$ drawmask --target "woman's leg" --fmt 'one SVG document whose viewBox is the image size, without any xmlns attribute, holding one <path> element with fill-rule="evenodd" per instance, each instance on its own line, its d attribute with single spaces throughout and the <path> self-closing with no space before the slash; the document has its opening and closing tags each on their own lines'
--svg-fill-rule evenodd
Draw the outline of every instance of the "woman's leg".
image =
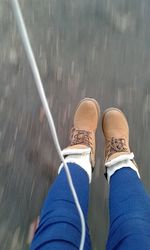
<svg viewBox="0 0 150 250">
<path fill-rule="evenodd" d="M 31 250 L 41 249 L 42 250 L 72 250 L 79 249 L 81 236 L 81 227 L 80 218 L 71 192 L 68 183 L 64 169 L 61 164 L 59 170 L 59 174 L 50 190 L 42 211 L 39 226 L 37 230 L 31 246 Z M 76 192 L 85 218 L 85 222 L 87 222 L 89 192 L 89 184 L 91 181 L 92 169 L 95 165 L 95 134 L 97 127 L 100 114 L 100 110 L 99 105 L 95 99 L 85 98 L 78 105 L 74 115 L 74 120 L 70 138 L 70 145 L 65 149 L 62 152 L 65 158 L 66 163 L 68 163 Z M 86 237 L 84 247 L 85 250 L 91 249 L 91 245 L 88 230 L 87 223 L 86 224 Z"/>
<path fill-rule="evenodd" d="M 107 244 L 107 250 L 150 250 L 150 198 L 142 184 L 138 170 L 137 165 L 134 160 L 134 154 L 130 152 L 129 141 L 129 128 L 127 120 L 123 112 L 115 108 L 111 108 L 106 110 L 103 116 L 103 131 L 105 139 L 105 158 L 106 174 L 108 181 L 110 184 L 109 205 L 110 213 L 110 225 L 109 236 Z"/>
<path fill-rule="evenodd" d="M 81 236 L 81 225 L 79 215 L 73 199 L 73 197 L 69 187 L 64 168 L 63 168 L 60 173 L 57 177 L 49 192 L 44 204 L 41 214 L 39 227 L 36 232 L 30 249 L 57 250 L 72 250 L 79 249 L 80 242 Z M 89 178 L 87 174 L 79 165 L 70 162 L 69 167 L 73 181 L 74 186 L 77 193 L 82 210 L 83 211 L 86 223 L 86 236 L 85 245 L 84 249 L 91 249 L 90 237 L 89 236 L 87 222 L 88 207 L 89 195 Z"/>
<path fill-rule="evenodd" d="M 128 250 L 150 250 L 150 198 L 137 174 L 133 169 L 129 168 L 122 168 L 117 171 L 111 176 L 110 181 L 109 207 L 110 215 L 110 227 L 109 236 L 107 244 L 107 249 Z"/>
</svg>

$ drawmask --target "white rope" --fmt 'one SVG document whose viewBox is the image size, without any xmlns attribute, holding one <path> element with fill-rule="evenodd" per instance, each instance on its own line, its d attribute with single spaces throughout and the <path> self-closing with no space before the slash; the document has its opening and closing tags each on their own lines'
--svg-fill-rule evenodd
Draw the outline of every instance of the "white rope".
<svg viewBox="0 0 150 250">
<path fill-rule="evenodd" d="M 74 187 L 69 169 L 66 163 L 62 154 L 61 150 L 56 131 L 52 115 L 47 101 L 42 82 L 36 62 L 27 32 L 27 31 L 22 14 L 18 0 L 11 0 L 11 2 L 13 10 L 20 33 L 25 50 L 32 70 L 35 80 L 35 81 L 42 104 L 45 111 L 48 122 L 52 135 L 57 152 L 60 158 L 64 165 L 65 170 L 68 181 L 77 209 L 80 217 L 82 233 L 81 232 L 80 250 L 83 250 L 84 246 L 85 238 L 85 222 L 83 213 Z"/>
</svg>

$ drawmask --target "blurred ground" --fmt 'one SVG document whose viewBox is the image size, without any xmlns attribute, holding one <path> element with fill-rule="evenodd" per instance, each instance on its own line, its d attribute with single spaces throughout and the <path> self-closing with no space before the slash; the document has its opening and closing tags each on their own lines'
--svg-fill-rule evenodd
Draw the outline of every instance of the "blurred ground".
<svg viewBox="0 0 150 250">
<path fill-rule="evenodd" d="M 121 108 L 127 114 L 131 130 L 131 145 L 134 150 L 143 181 L 150 192 L 150 170 L 148 162 L 150 147 L 150 136 L 149 132 L 150 120 L 150 31 L 149 27 L 150 19 L 150 0 L 92 0 L 20 0 L 28 30 L 54 118 L 62 148 L 68 144 L 68 130 L 72 124 L 72 113 L 79 100 L 86 96 L 96 98 L 101 104 L 101 110 L 113 105 Z M 46 121 L 42 114 L 40 102 L 29 65 L 24 52 L 8 0 L 0 0 L 0 250 L 25 250 L 29 225 L 39 213 L 45 195 L 57 172 L 59 162 Z M 107 214 L 108 200 L 108 187 L 103 175 L 103 140 L 100 127 L 98 133 L 97 162 L 91 187 L 91 197 L 89 221 L 94 250 L 104 249 L 107 236 L 108 220 Z"/>
</svg>

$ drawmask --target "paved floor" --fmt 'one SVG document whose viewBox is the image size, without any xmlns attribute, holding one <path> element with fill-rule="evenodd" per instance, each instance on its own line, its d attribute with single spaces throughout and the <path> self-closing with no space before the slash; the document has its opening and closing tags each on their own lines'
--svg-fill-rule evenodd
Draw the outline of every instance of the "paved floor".
<svg viewBox="0 0 150 250">
<path fill-rule="evenodd" d="M 131 146 L 135 153 L 142 177 L 146 187 L 150 192 L 150 170 L 148 162 L 150 147 L 150 135 L 149 131 L 150 121 L 150 31 L 149 27 L 150 19 L 150 0 L 92 0 L 20 0 L 28 30 L 54 118 L 62 148 L 68 144 L 68 131 L 72 124 L 72 113 L 79 100 L 86 96 L 96 98 L 101 104 L 101 110 L 113 105 L 121 108 L 127 114 L 131 131 Z M 38 214 L 49 186 L 55 178 L 59 162 L 41 106 L 29 65 L 26 58 L 14 20 L 8 0 L 0 0 L 0 7 L 0 250 L 25 250 L 27 246 L 27 236 L 29 225 Z M 103 175 L 103 141 L 101 127 L 97 136 L 97 161 L 91 188 L 91 197 L 89 221 L 94 250 L 104 250 L 107 236 L 108 222 L 107 210 L 108 204 L 108 187 Z"/>
</svg>

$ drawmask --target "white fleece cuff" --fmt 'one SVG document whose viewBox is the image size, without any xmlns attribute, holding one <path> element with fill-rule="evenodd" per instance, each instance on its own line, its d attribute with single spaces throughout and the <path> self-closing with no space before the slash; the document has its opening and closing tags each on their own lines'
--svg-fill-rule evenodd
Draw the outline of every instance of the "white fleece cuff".
<svg viewBox="0 0 150 250">
<path fill-rule="evenodd" d="M 67 156 L 65 158 L 65 162 L 68 163 L 74 163 L 78 165 L 83 169 L 85 170 L 88 175 L 89 179 L 89 183 L 91 183 L 92 175 L 92 169 L 90 160 L 90 156 L 91 148 L 87 147 L 89 148 L 81 149 L 70 149 L 70 148 L 62 150 L 63 156 Z M 63 164 L 62 162 L 58 170 L 58 175 L 63 167 Z"/>
<path fill-rule="evenodd" d="M 129 167 L 133 169 L 137 174 L 140 179 L 140 175 L 138 170 L 134 163 L 132 161 L 134 158 L 134 154 L 132 153 L 129 154 L 127 154 L 121 155 L 115 158 L 110 161 L 105 163 L 106 170 L 108 183 L 109 183 L 110 179 L 111 176 L 118 170 L 122 168 Z"/>
</svg>

